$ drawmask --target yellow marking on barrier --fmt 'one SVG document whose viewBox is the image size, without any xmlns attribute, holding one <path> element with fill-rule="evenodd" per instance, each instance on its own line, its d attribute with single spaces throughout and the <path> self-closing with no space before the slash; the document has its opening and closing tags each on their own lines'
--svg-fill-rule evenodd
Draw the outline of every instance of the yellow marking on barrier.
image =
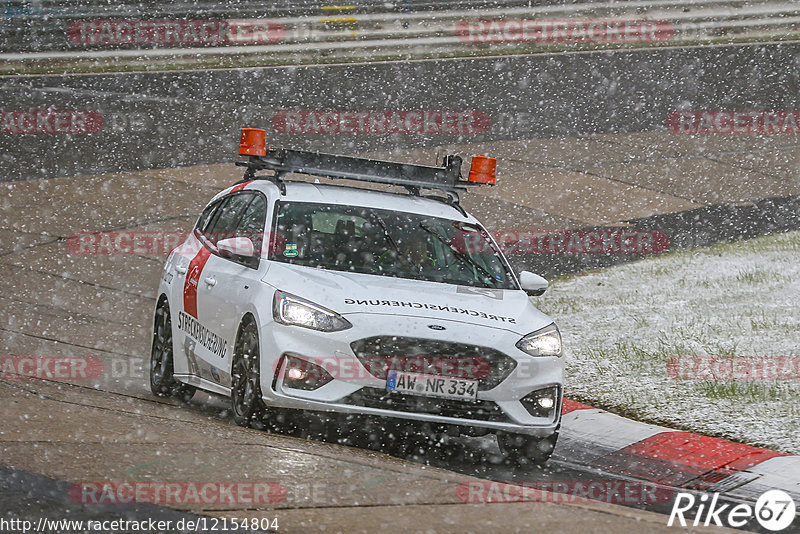
<svg viewBox="0 0 800 534">
<path fill-rule="evenodd" d="M 348 23 L 357 22 L 358 19 L 355 17 L 341 17 L 339 18 L 323 18 L 319 20 L 319 22 L 326 23 Z"/>
<path fill-rule="evenodd" d="M 351 5 L 341 6 L 335 5 L 331 5 L 333 6 L 322 6 L 321 9 L 323 11 L 345 10 L 351 10 L 356 8 L 356 6 Z"/>
</svg>

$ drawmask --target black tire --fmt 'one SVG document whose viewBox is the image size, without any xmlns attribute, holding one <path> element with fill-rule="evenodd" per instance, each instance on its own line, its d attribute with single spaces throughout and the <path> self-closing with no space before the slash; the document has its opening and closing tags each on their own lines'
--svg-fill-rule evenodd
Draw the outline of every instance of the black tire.
<svg viewBox="0 0 800 534">
<path fill-rule="evenodd" d="M 261 395 L 260 378 L 260 351 L 257 327 L 251 318 L 247 318 L 241 325 L 237 337 L 232 364 L 231 405 L 233 417 L 235 423 L 243 427 L 264 428 L 263 419 L 265 409 Z"/>
<path fill-rule="evenodd" d="M 518 464 L 532 463 L 538 465 L 542 465 L 551 457 L 556 445 L 558 437 L 557 432 L 549 436 L 542 438 L 519 434 L 502 432 L 496 434 L 498 445 L 501 451 L 508 460 Z"/>
<path fill-rule="evenodd" d="M 174 398 L 184 401 L 190 400 L 196 391 L 195 387 L 177 381 L 173 376 L 174 370 L 172 330 L 169 306 L 166 298 L 162 298 L 156 309 L 154 320 L 153 342 L 151 347 L 150 370 L 150 386 L 152 393 L 160 397 Z"/>
</svg>

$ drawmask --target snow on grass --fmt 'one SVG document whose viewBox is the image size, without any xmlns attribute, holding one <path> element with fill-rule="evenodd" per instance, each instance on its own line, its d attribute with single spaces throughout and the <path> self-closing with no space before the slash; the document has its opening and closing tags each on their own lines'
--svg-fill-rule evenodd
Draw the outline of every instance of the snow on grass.
<svg viewBox="0 0 800 534">
<path fill-rule="evenodd" d="M 672 427 L 800 454 L 800 274 L 800 231 L 768 236 L 752 240 L 660 256 L 579 276 L 554 281 L 547 293 L 535 302 L 540 309 L 552 316 L 561 330 L 566 353 L 566 396 L 627 416 Z M 789 372 L 782 357 L 794 362 L 794 379 L 731 380 L 727 379 L 680 379 L 667 371 L 667 363 L 673 358 L 705 358 L 697 361 L 763 362 L 762 358 L 781 361 L 780 373 Z"/>
</svg>

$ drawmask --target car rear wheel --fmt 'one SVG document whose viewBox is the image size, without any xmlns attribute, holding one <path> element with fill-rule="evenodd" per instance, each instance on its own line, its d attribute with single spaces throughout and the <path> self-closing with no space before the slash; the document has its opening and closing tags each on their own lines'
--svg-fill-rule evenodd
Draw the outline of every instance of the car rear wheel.
<svg viewBox="0 0 800 534">
<path fill-rule="evenodd" d="M 153 341 L 151 347 L 150 370 L 150 387 L 153 394 L 162 397 L 177 398 L 184 401 L 189 401 L 196 391 L 195 387 L 177 381 L 173 376 L 174 370 L 172 329 L 169 306 L 167 300 L 163 297 L 156 309 L 154 321 Z"/>
<path fill-rule="evenodd" d="M 243 322 L 235 345 L 234 357 L 232 365 L 232 377 L 231 398 L 233 419 L 239 426 L 261 428 L 264 407 L 261 395 L 260 378 L 260 357 L 258 331 L 254 321 L 250 319 Z"/>
<path fill-rule="evenodd" d="M 502 432 L 498 432 L 496 436 L 499 448 L 506 458 L 518 464 L 532 463 L 540 465 L 545 463 L 551 456 L 555 448 L 558 436 L 558 432 L 543 438 L 519 434 Z"/>
</svg>

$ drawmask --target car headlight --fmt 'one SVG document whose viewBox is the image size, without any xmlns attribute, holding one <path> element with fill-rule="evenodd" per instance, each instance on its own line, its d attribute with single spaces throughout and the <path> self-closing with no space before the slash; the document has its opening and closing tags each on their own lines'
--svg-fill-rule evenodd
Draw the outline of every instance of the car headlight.
<svg viewBox="0 0 800 534">
<path fill-rule="evenodd" d="M 554 323 L 525 336 L 517 342 L 516 347 L 529 355 L 538 357 L 543 356 L 554 356 L 559 357 L 562 353 L 562 348 L 561 337 L 558 329 Z"/>
<path fill-rule="evenodd" d="M 344 330 L 352 327 L 351 323 L 338 314 L 321 306 L 291 294 L 279 290 L 275 292 L 273 304 L 273 316 L 276 322 L 286 325 L 293 325 L 326 332 L 332 332 Z"/>
</svg>

